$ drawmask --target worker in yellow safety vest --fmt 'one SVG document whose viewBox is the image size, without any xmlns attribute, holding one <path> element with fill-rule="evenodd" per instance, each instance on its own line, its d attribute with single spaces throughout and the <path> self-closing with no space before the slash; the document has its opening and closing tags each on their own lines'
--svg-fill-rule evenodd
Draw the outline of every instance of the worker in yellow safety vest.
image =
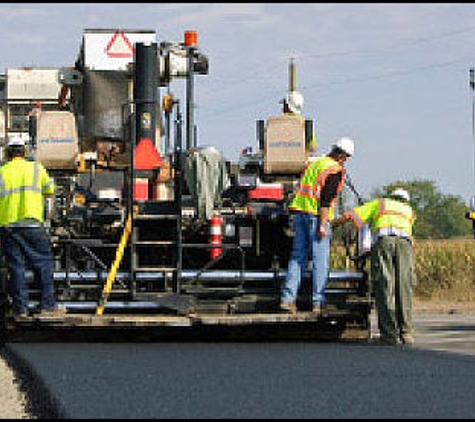
<svg viewBox="0 0 475 422">
<path fill-rule="evenodd" d="M 304 101 L 303 97 L 301 93 L 297 91 L 289 91 L 286 95 L 282 101 L 283 107 L 283 111 L 284 115 L 292 115 L 300 117 L 304 121 L 306 120 L 301 114 Z M 317 151 L 317 142 L 315 132 L 313 131 L 307 147 L 308 151 Z"/>
<path fill-rule="evenodd" d="M 367 202 L 346 212 L 331 224 L 335 227 L 347 221 L 353 222 L 356 227 L 360 229 L 368 222 L 373 236 L 371 251 L 371 274 L 375 297 L 380 335 L 379 341 L 384 344 L 396 344 L 400 341 L 404 344 L 410 344 L 414 343 L 412 317 L 412 297 L 415 281 L 412 228 L 416 218 L 415 213 L 410 204 L 410 195 L 405 189 L 399 188 L 384 197 L 380 197 Z"/>
<path fill-rule="evenodd" d="M 57 308 L 54 296 L 53 279 L 53 265 L 50 240 L 44 224 L 44 196 L 54 195 L 54 184 L 43 165 L 39 162 L 26 159 L 26 148 L 24 139 L 15 135 L 9 139 L 6 151 L 8 160 L 0 168 L 0 223 L 1 249 L 9 275 L 8 288 L 12 298 L 13 314 L 20 317 L 28 316 L 28 291 L 25 276 L 26 264 L 30 264 L 40 287 L 40 295 L 39 312 L 45 315 L 56 314 L 64 311 Z"/>
<path fill-rule="evenodd" d="M 293 313 L 297 312 L 297 296 L 308 257 L 312 257 L 312 279 L 313 283 L 312 298 L 312 308 L 314 313 L 320 314 L 325 304 L 325 290 L 328 277 L 331 233 L 330 221 L 334 218 L 334 205 L 345 181 L 345 173 L 344 164 L 354 153 L 354 143 L 352 139 L 344 137 L 336 142 L 328 155 L 318 157 L 309 163 L 305 169 L 295 194 L 288 206 L 292 213 L 294 236 L 293 247 L 289 261 L 285 283 L 282 288 L 280 308 L 284 311 Z"/>
</svg>

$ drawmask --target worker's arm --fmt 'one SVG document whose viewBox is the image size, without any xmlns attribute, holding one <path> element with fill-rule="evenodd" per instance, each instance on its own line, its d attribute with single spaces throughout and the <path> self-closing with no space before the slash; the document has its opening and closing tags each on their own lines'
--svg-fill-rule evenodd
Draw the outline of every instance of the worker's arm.
<svg viewBox="0 0 475 422">
<path fill-rule="evenodd" d="M 55 185 L 53 180 L 49 175 L 47 171 L 44 166 L 40 163 L 38 162 L 39 175 L 40 179 L 40 184 L 42 192 L 45 197 L 52 196 L 55 194 Z"/>
<path fill-rule="evenodd" d="M 338 191 L 338 186 L 341 180 L 342 172 L 337 172 L 339 173 L 332 174 L 328 176 L 322 189 L 320 200 L 319 218 L 320 222 L 318 230 L 318 233 L 321 238 L 325 237 L 327 233 L 328 217 L 331 203 L 337 195 Z"/>
<path fill-rule="evenodd" d="M 329 207 L 320 207 L 319 216 L 320 221 L 319 228 L 319 237 L 321 238 L 325 237 L 327 233 L 328 215 L 329 211 Z"/>
<path fill-rule="evenodd" d="M 349 215 L 346 213 L 344 213 L 344 214 L 331 222 L 332 228 L 337 227 L 343 224 L 350 219 Z"/>
<path fill-rule="evenodd" d="M 345 212 L 340 217 L 336 219 L 331 222 L 332 227 L 336 227 L 341 225 L 348 221 L 352 222 L 358 230 L 361 230 L 367 222 L 371 223 L 371 222 L 379 212 L 379 203 L 378 199 L 374 199 L 376 200 L 369 201 L 363 204 Z"/>
</svg>

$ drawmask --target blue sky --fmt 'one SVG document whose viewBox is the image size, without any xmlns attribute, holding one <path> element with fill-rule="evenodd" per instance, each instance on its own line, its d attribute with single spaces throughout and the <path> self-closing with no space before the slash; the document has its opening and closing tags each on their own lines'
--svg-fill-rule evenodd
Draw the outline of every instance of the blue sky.
<svg viewBox="0 0 475 422">
<path fill-rule="evenodd" d="M 198 47 L 209 59 L 209 73 L 195 78 L 195 122 L 198 127 L 198 145 L 215 145 L 229 160 L 236 160 L 241 150 L 248 146 L 256 147 L 256 120 L 281 113 L 280 101 L 289 87 L 288 65 L 291 58 L 295 59 L 297 88 L 304 96 L 303 116 L 314 120 L 320 153 L 325 153 L 339 136 L 351 136 L 356 142 L 356 153 L 347 167 L 353 183 L 362 196 L 369 197 L 374 189 L 395 181 L 432 180 L 442 193 L 460 196 L 466 203 L 475 193 L 475 155 L 472 114 L 473 96 L 468 83 L 469 68 L 475 67 L 475 4 L 463 3 L 145 3 L 0 3 L 0 74 L 10 67 L 33 66 L 44 67 L 71 66 L 77 58 L 84 29 L 145 29 L 157 31 L 157 41 L 183 41 L 185 30 L 198 30 Z M 184 98 L 184 85 L 178 82 L 171 87 L 176 96 Z"/>
</svg>

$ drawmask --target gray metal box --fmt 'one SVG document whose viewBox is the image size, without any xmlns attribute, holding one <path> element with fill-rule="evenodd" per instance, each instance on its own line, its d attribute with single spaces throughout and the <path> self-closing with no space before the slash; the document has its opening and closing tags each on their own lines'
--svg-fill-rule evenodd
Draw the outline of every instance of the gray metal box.
<svg viewBox="0 0 475 422">
<path fill-rule="evenodd" d="M 12 68 L 7 70 L 7 87 L 6 89 L 8 101 L 29 100 L 35 99 L 42 100 L 57 100 L 61 89 L 61 86 L 58 80 L 58 69 L 42 68 Z"/>
</svg>

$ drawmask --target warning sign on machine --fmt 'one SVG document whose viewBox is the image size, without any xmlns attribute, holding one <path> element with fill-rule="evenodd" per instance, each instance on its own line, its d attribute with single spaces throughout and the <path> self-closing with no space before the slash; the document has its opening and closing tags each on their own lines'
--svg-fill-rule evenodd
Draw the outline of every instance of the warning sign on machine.
<svg viewBox="0 0 475 422">
<path fill-rule="evenodd" d="M 134 57 L 134 44 L 140 42 L 147 43 L 152 42 L 156 42 L 156 31 L 138 31 L 102 30 L 98 30 L 88 30 L 84 31 L 83 42 L 82 46 L 84 58 L 85 66 L 92 70 L 126 70 L 128 63 L 132 62 Z"/>
</svg>

